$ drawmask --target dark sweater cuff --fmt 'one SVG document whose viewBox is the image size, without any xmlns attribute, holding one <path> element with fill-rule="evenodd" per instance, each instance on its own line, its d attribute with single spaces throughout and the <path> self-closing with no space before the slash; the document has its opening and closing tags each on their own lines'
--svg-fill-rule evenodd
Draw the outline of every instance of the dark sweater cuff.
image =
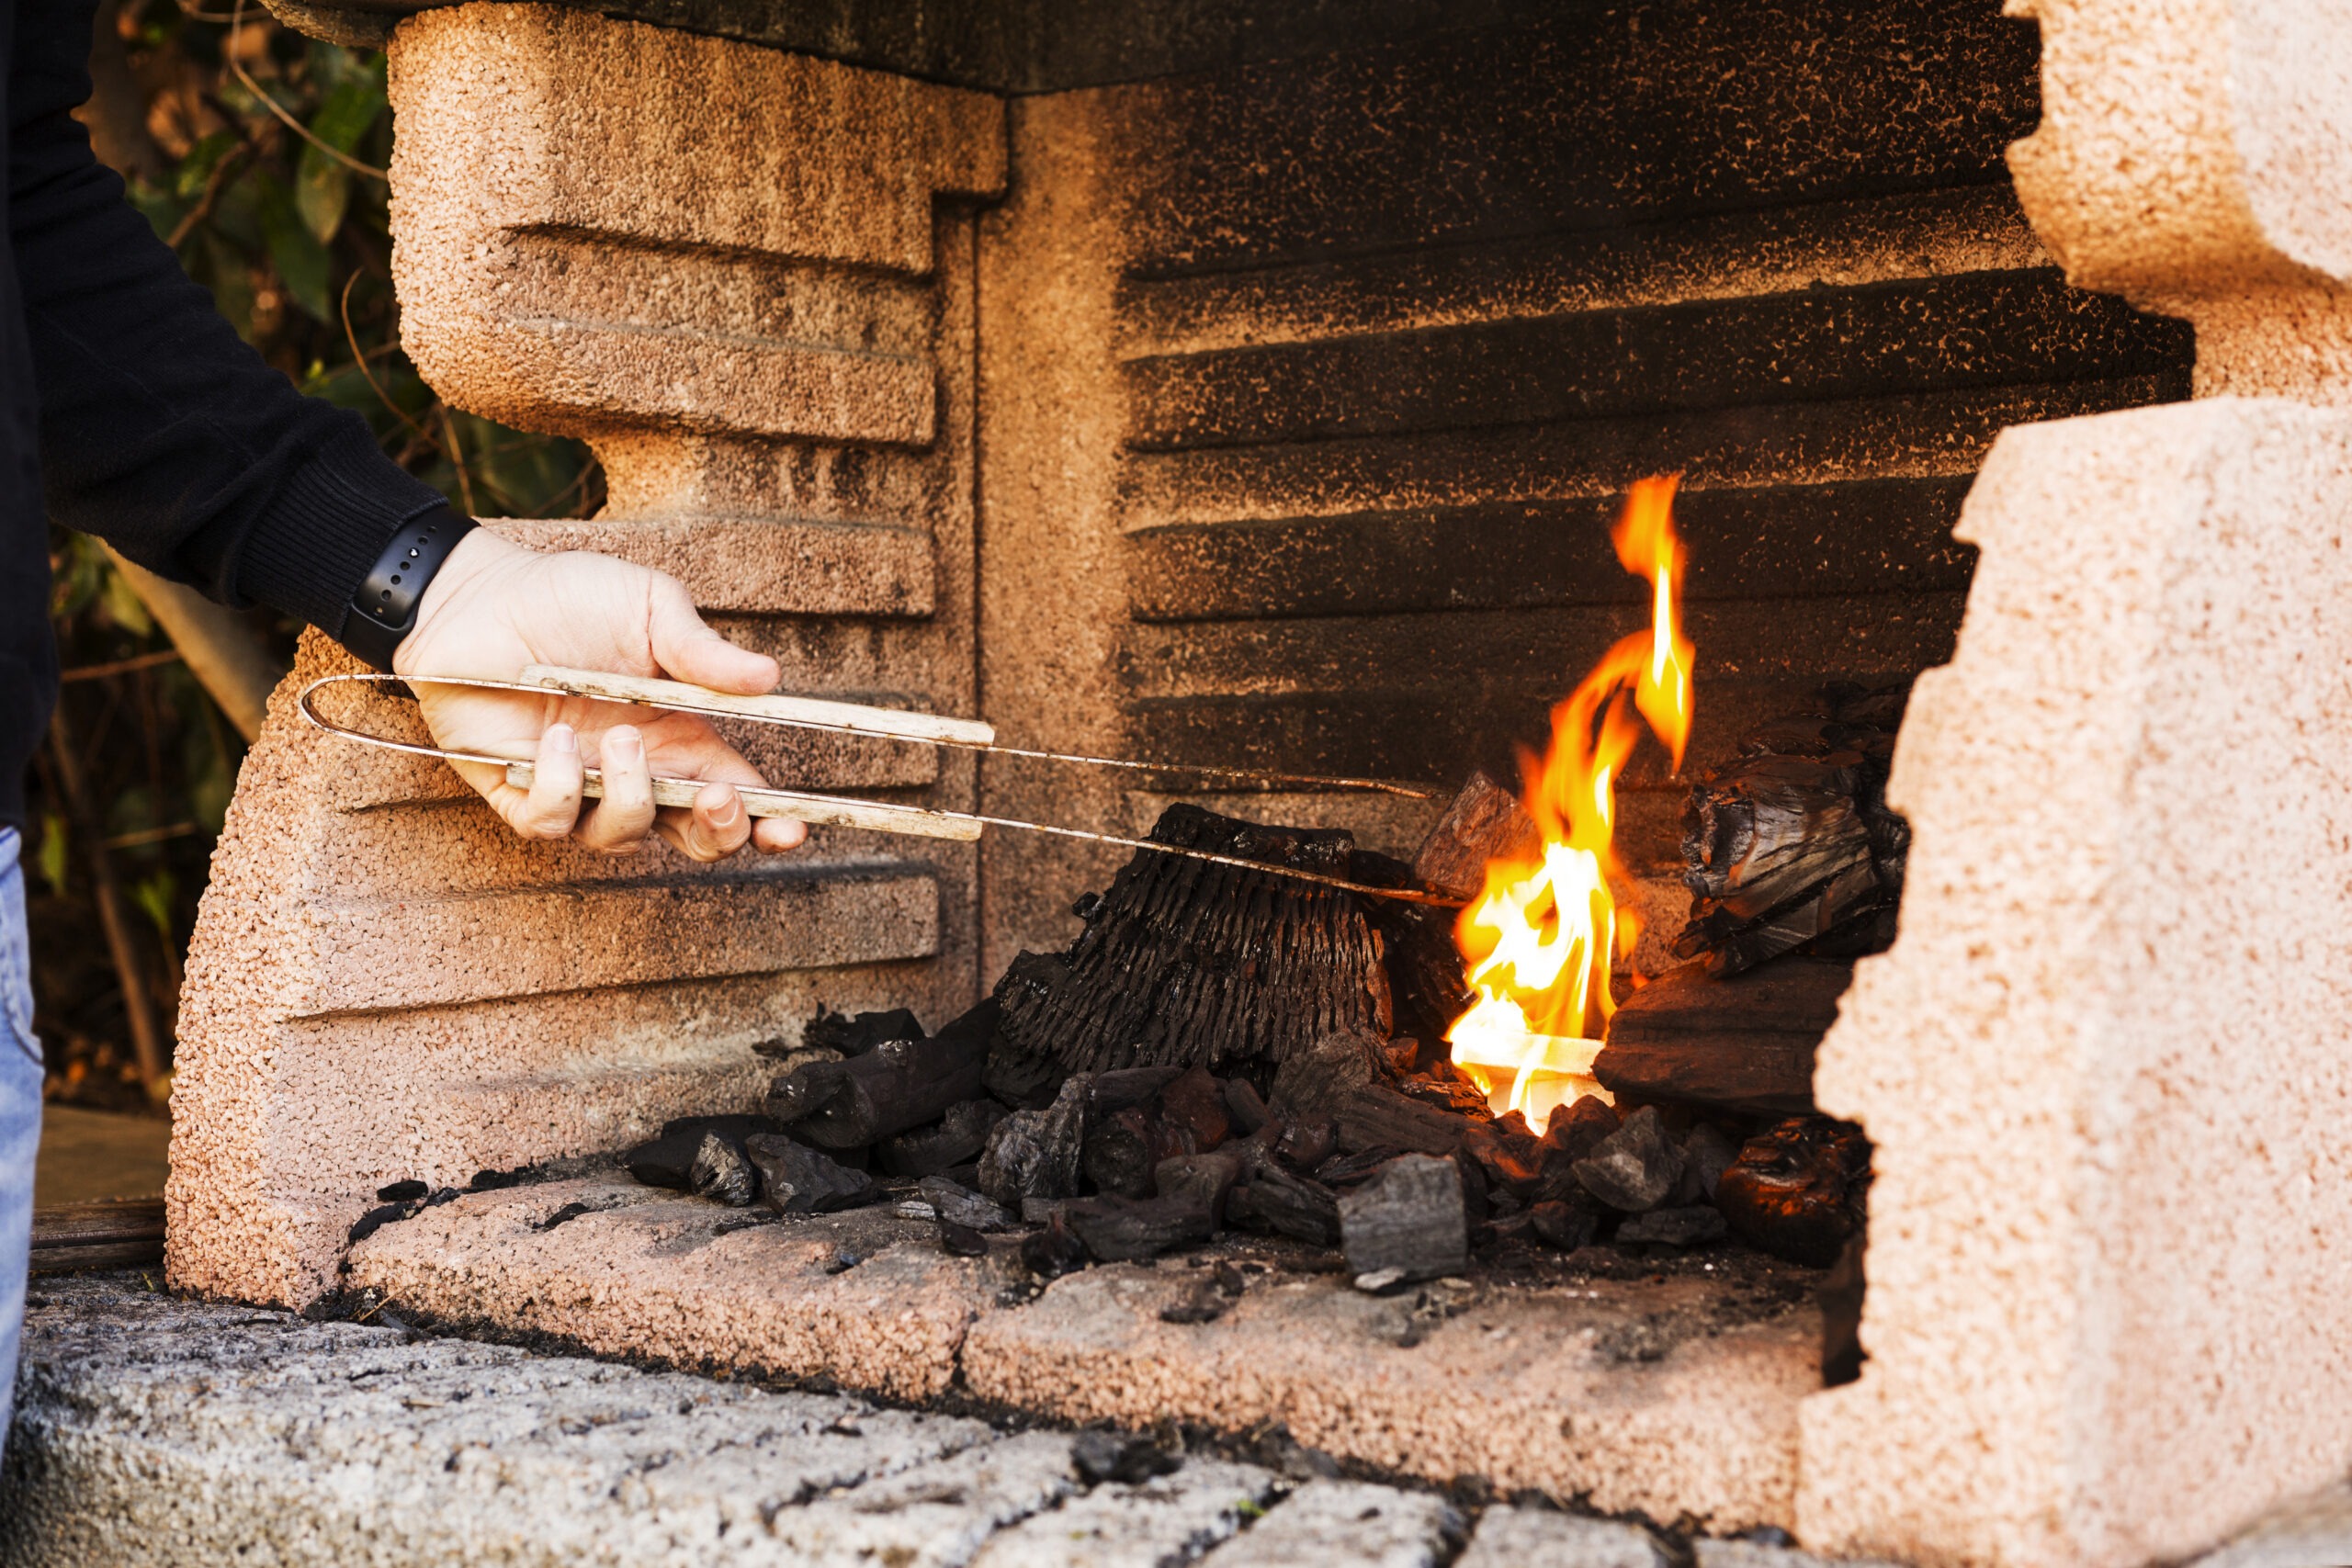
<svg viewBox="0 0 2352 1568">
<path fill-rule="evenodd" d="M 334 431 L 310 460 L 296 469 L 254 525 L 240 553 L 236 586 L 238 597 L 287 612 L 340 639 L 355 592 L 397 529 L 407 520 L 445 502 L 443 496 L 386 459 L 363 424 L 354 419 Z"/>
</svg>

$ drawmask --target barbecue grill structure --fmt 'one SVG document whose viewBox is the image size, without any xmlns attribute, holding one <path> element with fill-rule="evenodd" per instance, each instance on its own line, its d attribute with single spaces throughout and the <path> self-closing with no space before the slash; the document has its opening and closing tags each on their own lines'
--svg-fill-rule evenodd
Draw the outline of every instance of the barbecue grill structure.
<svg viewBox="0 0 2352 1568">
<path fill-rule="evenodd" d="M 1357 1457 L 1715 1523 L 1782 1523 L 1814 1546 L 1949 1563 L 2136 1563 L 2183 1555 L 2340 1471 L 2352 1438 L 2347 930 L 2352 930 L 2352 13 L 2328 0 L 1844 0 L 1798 6 L 1685 4 L 787 6 L 755 0 L 625 4 L 281 10 L 323 36 L 391 40 L 395 265 L 409 354 L 450 403 L 595 446 L 612 499 L 597 519 L 495 524 L 525 544 L 604 548 L 677 573 L 724 629 L 781 658 L 788 689 L 987 717 L 1008 739 L 1069 750 L 1448 783 L 1540 732 L 1543 708 L 1645 610 L 1604 542 L 1616 495 L 1644 473 L 1681 469 L 1699 708 L 1692 767 L 1826 679 L 1923 678 L 1888 791 L 1915 833 L 1900 940 L 1862 971 L 1819 1061 L 1818 1097 L 1876 1143 L 1861 1379 L 1829 1392 L 1770 1345 L 1567 1375 L 1577 1347 L 1529 1335 L 1525 1409 L 1419 1385 L 1382 1404 L 1389 1361 L 1321 1368 Z M 367 1281 L 614 1350 L 765 1367 L 922 1398 L 951 1381 L 1067 1416 L 1106 1368 L 1170 1405 L 1227 1397 L 1158 1339 L 1124 1363 L 1101 1282 L 1065 1281 L 1022 1318 L 889 1255 L 735 1316 L 717 1241 L 661 1278 L 517 1201 L 494 1224 L 456 1203 L 348 1246 L 381 1182 L 434 1183 L 620 1147 L 678 1113 L 752 1107 L 765 1077 L 750 1048 L 830 1006 L 952 1015 L 1022 948 L 1054 949 L 1109 858 L 1054 842 L 916 843 L 827 829 L 792 861 L 708 869 L 514 842 L 438 765 L 334 750 L 289 711 L 287 686 L 241 780 L 187 971 L 170 1200 L 170 1276 L 201 1292 L 298 1304 Z M 805 785 L 1136 832 L 1166 795 L 820 737 L 765 742 L 753 760 Z M 1649 966 L 1673 927 L 1677 787 L 1654 772 L 1627 778 L 1620 844 L 1651 886 Z M 1265 795 L 1204 805 L 1351 827 L 1373 847 L 1408 848 L 1426 823 L 1409 806 Z M 313 637 L 292 682 L 351 667 Z"/>
</svg>

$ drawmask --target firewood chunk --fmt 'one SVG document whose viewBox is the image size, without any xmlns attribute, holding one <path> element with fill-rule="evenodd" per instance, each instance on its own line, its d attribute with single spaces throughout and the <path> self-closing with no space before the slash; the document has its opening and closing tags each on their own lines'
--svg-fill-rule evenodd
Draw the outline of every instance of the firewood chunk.
<svg viewBox="0 0 2352 1568">
<path fill-rule="evenodd" d="M 1408 1154 L 1390 1161 L 1371 1179 L 1338 1201 L 1343 1244 L 1350 1269 L 1360 1276 L 1396 1269 L 1405 1278 L 1428 1279 L 1460 1272 L 1468 1263 L 1468 1229 L 1461 1172 L 1453 1159 Z"/>
<path fill-rule="evenodd" d="M 1695 963 L 1668 973 L 1633 993 L 1618 1009 L 1593 1068 L 1596 1077 L 1612 1092 L 1649 1101 L 1675 1101 L 1746 1113 L 1799 1114 L 1814 1108 L 1812 1083 L 1815 1048 L 1836 1018 L 1853 973 L 1852 964 L 1791 955 L 1735 975 L 1717 976 Z"/>
<path fill-rule="evenodd" d="M 1237 1185 L 1227 1196 L 1227 1219 L 1236 1225 L 1268 1231 L 1321 1247 L 1338 1246 L 1341 1234 L 1337 1196 L 1321 1184 L 1283 1169 L 1272 1160 L 1261 1160 L 1250 1173 L 1245 1185 Z"/>
</svg>

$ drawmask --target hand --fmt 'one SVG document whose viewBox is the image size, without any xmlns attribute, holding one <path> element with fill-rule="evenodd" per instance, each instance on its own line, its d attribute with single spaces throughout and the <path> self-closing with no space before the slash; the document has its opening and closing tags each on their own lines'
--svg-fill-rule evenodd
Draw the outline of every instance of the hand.
<svg viewBox="0 0 2352 1568">
<path fill-rule="evenodd" d="M 752 841 L 766 852 L 787 851 L 806 840 L 805 825 L 780 818 L 752 820 L 733 785 L 762 784 L 760 774 L 700 717 L 557 694 L 540 696 L 420 683 L 413 688 L 435 744 L 453 750 L 537 759 L 534 781 L 528 791 L 506 784 L 503 769 L 479 763 L 453 764 L 521 836 L 547 840 L 570 836 L 605 852 L 633 853 L 650 829 L 696 861 L 716 861 Z M 589 552 L 538 554 L 477 529 L 460 542 L 426 589 L 413 627 L 394 654 L 394 673 L 412 679 L 437 675 L 513 681 L 532 662 L 673 679 L 723 692 L 753 694 L 772 690 L 780 675 L 775 660 L 731 645 L 704 624 L 680 582 L 662 573 Z M 690 807 L 655 808 L 650 781 L 655 775 L 711 780 Z M 603 769 L 605 796 L 582 815 L 582 771 L 592 765 Z"/>
</svg>

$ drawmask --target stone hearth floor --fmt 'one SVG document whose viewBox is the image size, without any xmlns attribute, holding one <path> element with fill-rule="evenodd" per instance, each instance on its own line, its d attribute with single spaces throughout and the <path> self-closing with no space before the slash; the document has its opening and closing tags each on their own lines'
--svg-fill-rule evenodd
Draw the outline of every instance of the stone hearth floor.
<svg viewBox="0 0 2352 1568">
<path fill-rule="evenodd" d="M 1428 1491 L 1332 1478 L 1203 1451 L 1143 1482 L 1083 1480 L 1069 1432 L 884 1407 L 854 1396 L 788 1392 L 366 1324 L 310 1322 L 289 1314 L 178 1301 L 131 1272 L 35 1280 L 0 1507 L 0 1562 L 13 1568 L 74 1565 L 548 1564 L 890 1564 L 894 1568 L 1150 1568 L 1197 1562 L 1208 1568 L 1807 1568 L 1820 1559 L 1750 1541 L 1707 1540 L 1670 1547 L 1634 1526 L 1500 1503 L 1480 1508 Z M 2352 1533 L 2352 1488 L 2287 1508 L 2198 1568 L 2290 1568 L 2336 1562 Z"/>
</svg>

